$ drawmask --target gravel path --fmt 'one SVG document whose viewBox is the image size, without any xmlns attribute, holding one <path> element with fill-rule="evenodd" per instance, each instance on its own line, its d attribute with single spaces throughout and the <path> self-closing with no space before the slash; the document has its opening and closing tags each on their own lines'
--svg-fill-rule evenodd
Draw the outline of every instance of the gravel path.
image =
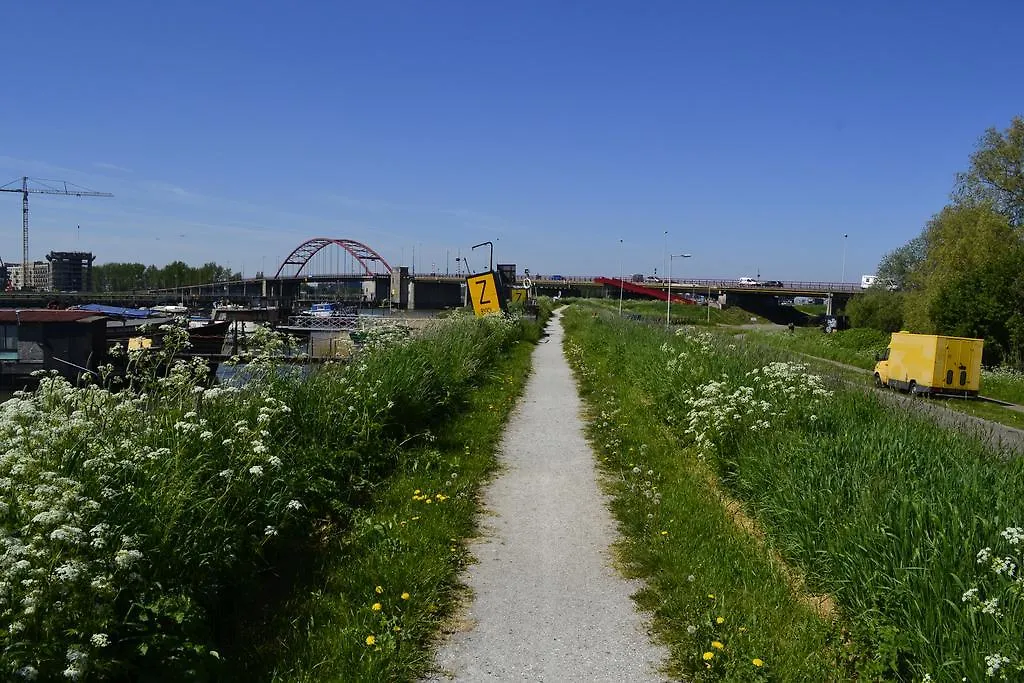
<svg viewBox="0 0 1024 683">
<path fill-rule="evenodd" d="M 639 586 L 622 578 L 611 566 L 610 544 L 616 539 L 616 529 L 598 485 L 593 453 L 584 438 L 579 414 L 581 407 L 573 377 L 563 355 L 560 313 L 556 313 L 548 328 L 549 338 L 535 348 L 533 372 L 522 398 L 507 427 L 501 447 L 502 473 L 485 491 L 485 505 L 490 514 L 484 521 L 484 533 L 473 549 L 478 563 L 470 567 L 465 580 L 475 594 L 460 627 L 435 658 L 439 670 L 430 681 L 663 681 L 657 667 L 667 659 L 667 650 L 650 642 L 645 620 L 636 610 L 630 596 Z"/>
</svg>

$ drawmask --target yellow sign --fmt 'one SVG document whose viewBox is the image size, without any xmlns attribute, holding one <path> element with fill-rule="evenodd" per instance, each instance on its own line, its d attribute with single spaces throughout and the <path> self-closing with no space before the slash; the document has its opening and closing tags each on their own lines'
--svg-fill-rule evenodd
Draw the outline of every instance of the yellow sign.
<svg viewBox="0 0 1024 683">
<path fill-rule="evenodd" d="M 494 272 L 489 272 L 483 274 L 471 276 L 467 279 L 468 292 L 477 316 L 481 316 L 491 313 L 499 313 L 502 309 L 501 302 Z"/>
<path fill-rule="evenodd" d="M 521 304 L 525 305 L 527 303 L 528 295 L 528 290 L 524 288 L 513 288 L 511 291 L 511 303 L 516 304 Z"/>
</svg>

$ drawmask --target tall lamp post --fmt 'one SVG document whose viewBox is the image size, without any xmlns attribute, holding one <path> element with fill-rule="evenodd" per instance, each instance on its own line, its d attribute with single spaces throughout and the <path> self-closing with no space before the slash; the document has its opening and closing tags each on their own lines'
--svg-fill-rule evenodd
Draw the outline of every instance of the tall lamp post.
<svg viewBox="0 0 1024 683">
<path fill-rule="evenodd" d="M 668 230 L 664 230 L 663 256 L 663 271 L 662 269 L 663 277 L 668 271 L 668 250 L 667 246 Z"/>
<path fill-rule="evenodd" d="M 688 253 L 682 253 L 684 254 L 672 255 L 669 256 L 668 287 L 666 315 L 666 326 L 670 326 L 670 319 L 672 283 L 672 261 L 676 258 L 689 258 L 693 255 Z"/>
<path fill-rule="evenodd" d="M 619 316 L 621 317 L 622 310 L 623 290 L 622 257 L 622 251 L 623 239 L 619 239 L 619 273 L 620 289 L 618 311 Z"/>
<path fill-rule="evenodd" d="M 845 271 L 846 253 L 846 249 L 848 234 L 842 234 L 843 239 L 842 260 L 842 271 L 841 282 L 845 284 Z"/>
</svg>

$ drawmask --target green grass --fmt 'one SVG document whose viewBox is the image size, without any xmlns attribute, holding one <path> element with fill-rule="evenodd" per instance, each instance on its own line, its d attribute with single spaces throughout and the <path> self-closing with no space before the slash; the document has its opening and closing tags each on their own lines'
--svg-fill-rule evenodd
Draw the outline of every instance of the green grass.
<svg viewBox="0 0 1024 683">
<path fill-rule="evenodd" d="M 677 411 L 676 398 L 663 391 L 658 375 L 664 372 L 659 347 L 635 340 L 667 339 L 660 331 L 617 320 L 613 315 L 595 319 L 577 310 L 566 314 L 567 349 L 591 413 L 590 434 L 614 497 L 613 510 L 625 535 L 619 551 L 629 572 L 644 579 L 647 587 L 637 596 L 641 605 L 654 612 L 656 630 L 670 647 L 674 672 L 698 680 L 724 678 L 732 680 L 838 680 L 844 676 L 837 631 L 793 591 L 794 578 L 758 538 L 737 525 L 719 497 L 715 474 L 708 464 L 687 455 L 664 417 Z M 703 658 L 705 651 L 714 654 L 711 669 Z M 761 669 L 752 665 L 755 658 L 766 664 Z M 721 651 L 711 645 L 716 641 L 725 645 Z"/>
<path fill-rule="evenodd" d="M 866 389 L 874 389 L 874 382 L 869 370 L 852 367 L 840 366 L 819 357 L 783 349 L 768 344 L 761 347 L 771 350 L 775 358 L 807 364 L 816 373 L 829 379 L 830 384 L 843 383 L 862 386 Z M 978 399 L 949 396 L 940 396 L 932 398 L 918 398 L 922 401 L 930 401 L 932 405 L 963 413 L 1003 425 L 1024 430 L 1024 413 L 993 403 Z M 745 338 L 745 343 L 757 345 L 762 341 L 763 335 Z"/>
<path fill-rule="evenodd" d="M 1004 460 L 978 442 L 854 388 L 836 390 L 831 397 L 817 396 L 807 372 L 787 364 L 764 375 L 747 374 L 776 360 L 772 350 L 705 335 L 669 336 L 661 329 L 575 312 L 569 319 L 586 392 L 595 409 L 595 438 L 615 479 L 616 511 L 628 536 L 626 555 L 650 584 L 660 632 L 668 634 L 677 666 L 704 676 L 698 656 L 707 645 L 709 605 L 700 605 L 699 595 L 729 596 L 725 624 L 757 624 L 756 649 L 737 637 L 743 658 L 764 652 L 777 680 L 820 680 L 842 678 L 920 680 L 927 672 L 937 680 L 985 679 L 986 657 L 998 653 L 1009 659 L 1002 672 L 1024 663 L 1024 602 L 988 560 L 979 565 L 975 555 L 987 546 L 1021 564 L 1020 551 L 999 534 L 1024 520 L 1024 461 Z M 826 625 L 800 620 L 801 610 L 785 598 L 780 579 L 762 549 L 774 550 L 805 579 L 810 591 L 831 595 L 838 605 L 843 643 L 831 639 Z M 761 525 L 763 545 L 730 526 L 712 492 L 716 480 Z M 982 612 L 980 599 L 999 598 L 998 616 Z M 644 502 L 653 485 L 663 494 L 657 509 Z M 720 672 L 722 678 L 741 678 L 738 669 Z M 686 624 L 699 625 L 694 638 L 686 635 Z M 644 474 L 632 475 L 631 462 Z"/>
<path fill-rule="evenodd" d="M 654 324 L 664 324 L 667 310 L 666 302 L 645 300 L 626 299 L 622 303 L 623 314 L 640 316 L 644 321 Z M 710 325 L 720 325 L 764 324 L 769 322 L 765 318 L 738 307 L 733 306 L 722 309 L 710 307 Z M 673 302 L 671 309 L 672 325 L 708 325 L 708 307 L 700 305 L 688 305 Z M 618 298 L 579 300 L 579 303 L 601 310 L 611 310 L 618 311 Z"/>
<path fill-rule="evenodd" d="M 439 624 L 452 613 L 458 598 L 458 573 L 470 559 L 464 540 L 475 532 L 478 489 L 494 471 L 496 446 L 504 425 L 529 372 L 532 344 L 521 344 L 495 365 L 486 382 L 471 394 L 464 413 L 442 428 L 431 442 L 403 452 L 393 477 L 375 493 L 373 501 L 347 532 L 328 537 L 313 589 L 289 605 L 278 620 L 284 643 L 261 656 L 262 671 L 251 671 L 254 680 L 297 681 L 382 681 L 417 680 L 432 664 L 430 644 L 436 637 Z M 367 645 L 368 636 L 374 637 L 374 645 Z"/>
<path fill-rule="evenodd" d="M 875 364 L 875 354 L 881 352 L 888 344 L 891 335 L 864 328 L 856 328 L 827 335 L 816 329 L 797 329 L 794 333 L 782 332 L 750 332 L 750 339 L 775 348 L 793 351 L 848 364 L 867 370 L 873 369 Z M 983 371 L 981 393 L 992 398 L 1017 404 L 1024 404 L 1024 373 L 1008 368 L 997 368 Z"/>
<path fill-rule="evenodd" d="M 1020 405 L 1024 403 L 1024 373 L 1008 368 L 996 368 L 989 370 L 984 370 L 982 374 L 981 393 L 986 396 Z"/>
<path fill-rule="evenodd" d="M 880 342 L 887 343 L 887 336 L 870 330 L 856 329 L 825 335 L 819 331 L 798 330 L 793 334 L 786 332 L 752 332 L 744 335 L 745 343 L 760 345 L 783 352 L 783 357 L 801 362 L 811 363 L 821 373 L 841 378 L 845 381 L 859 384 L 874 385 L 869 375 L 874 366 L 874 353 Z M 1024 429 L 1024 413 L 981 400 L 966 400 L 953 397 L 938 397 L 933 402 L 949 409 L 1019 429 Z M 1024 374 L 1006 369 L 984 370 L 982 381 L 982 395 L 1000 400 L 1019 404 L 1024 402 Z M 846 370 L 819 362 L 818 359 L 830 360 L 859 368 L 865 372 Z"/>
<path fill-rule="evenodd" d="M 787 331 L 773 332 L 754 332 L 749 335 L 751 340 L 776 348 L 795 351 L 859 367 L 866 370 L 873 369 L 875 362 L 874 356 L 888 346 L 890 335 L 865 328 L 860 328 L 825 334 L 819 328 L 802 328 L 791 333 Z"/>
<path fill-rule="evenodd" d="M 310 584 L 309 572 L 337 536 L 364 532 L 368 511 L 396 477 L 431 470 L 431 439 L 478 400 L 477 392 L 510 353 L 523 353 L 523 339 L 537 337 L 533 325 L 501 317 L 478 319 L 454 316 L 409 339 L 382 328 L 367 334 L 367 346 L 346 364 L 325 364 L 307 376 L 280 372 L 273 359 L 285 340 L 265 329 L 252 337 L 260 343 L 246 366 L 246 386 L 204 389 L 208 374 L 202 362 L 175 362 L 147 352 L 130 355 L 131 389 L 113 392 L 97 386 L 76 387 L 57 377 L 44 378 L 37 392 L 20 394 L 0 406 L 0 532 L 6 552 L 0 558 L 0 608 L 4 613 L 0 669 L 42 679 L 77 678 L 136 680 L 157 671 L 165 680 L 232 680 L 267 639 L 263 624 L 299 589 Z M 185 330 L 167 329 L 161 354 L 170 353 Z"/>
<path fill-rule="evenodd" d="M 826 313 L 827 307 L 823 304 L 801 304 L 793 306 L 798 310 L 812 317 L 824 315 Z"/>
</svg>

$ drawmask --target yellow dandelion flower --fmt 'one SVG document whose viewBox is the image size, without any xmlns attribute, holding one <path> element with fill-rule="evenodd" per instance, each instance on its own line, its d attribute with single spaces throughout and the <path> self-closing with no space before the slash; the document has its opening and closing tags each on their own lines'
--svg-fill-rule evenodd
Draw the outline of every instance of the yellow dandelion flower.
<svg viewBox="0 0 1024 683">
<path fill-rule="evenodd" d="M 417 495 L 421 494 L 421 490 L 419 489 L 417 489 L 414 491 L 414 495 Z"/>
<path fill-rule="evenodd" d="M 711 644 L 713 648 L 718 649 L 720 650 L 724 648 L 724 644 L 718 641 L 713 641 Z"/>
<path fill-rule="evenodd" d="M 382 607 L 381 603 L 377 602 L 376 602 L 372 605 L 371 609 L 374 611 L 379 611 L 383 608 Z"/>
<path fill-rule="evenodd" d="M 375 591 L 377 594 L 381 594 L 383 593 L 383 589 L 382 586 L 378 585 L 375 587 Z"/>
<path fill-rule="evenodd" d="M 410 598 L 410 594 L 407 592 L 403 592 L 400 597 L 401 597 L 402 600 L 407 600 Z"/>
<path fill-rule="evenodd" d="M 374 635 L 368 635 L 365 641 L 367 646 L 371 646 L 375 645 L 376 641 L 376 639 Z"/>
<path fill-rule="evenodd" d="M 753 665 L 757 667 L 761 667 L 764 666 L 764 661 L 759 658 L 754 658 L 752 661 Z"/>
<path fill-rule="evenodd" d="M 424 502 L 429 505 L 430 503 L 431 505 L 432 501 L 430 498 L 426 498 Z"/>
<path fill-rule="evenodd" d="M 403 629 L 399 626 L 395 626 L 393 629 L 394 632 L 401 632 L 402 630 Z"/>
<path fill-rule="evenodd" d="M 707 597 L 711 599 L 715 599 L 715 595 L 713 594 L 708 594 L 708 596 Z"/>
<path fill-rule="evenodd" d="M 662 536 L 667 536 L 669 532 L 664 530 L 660 532 Z"/>
<path fill-rule="evenodd" d="M 708 652 L 704 652 L 702 656 L 704 661 L 709 661 L 714 658 L 714 653 L 709 651 Z"/>
<path fill-rule="evenodd" d="M 723 624 L 725 621 L 724 617 L 720 616 L 716 618 L 716 623 L 719 624 Z"/>
</svg>

